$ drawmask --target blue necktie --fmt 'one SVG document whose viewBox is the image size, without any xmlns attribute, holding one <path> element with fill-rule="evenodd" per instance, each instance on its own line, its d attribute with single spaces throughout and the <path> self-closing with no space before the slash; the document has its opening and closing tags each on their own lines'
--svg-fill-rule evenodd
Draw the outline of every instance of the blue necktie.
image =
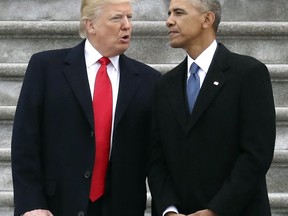
<svg viewBox="0 0 288 216">
<path fill-rule="evenodd" d="M 198 72 L 199 67 L 195 62 L 191 65 L 190 72 L 189 70 L 190 75 L 187 82 L 186 92 L 187 96 L 188 104 L 190 113 L 192 113 L 193 108 L 199 92 L 200 88 L 200 80 L 199 76 L 197 72 Z"/>
</svg>

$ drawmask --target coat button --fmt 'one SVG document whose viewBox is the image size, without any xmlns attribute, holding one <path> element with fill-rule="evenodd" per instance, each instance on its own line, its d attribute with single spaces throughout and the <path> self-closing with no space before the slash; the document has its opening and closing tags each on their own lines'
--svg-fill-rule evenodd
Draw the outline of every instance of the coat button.
<svg viewBox="0 0 288 216">
<path fill-rule="evenodd" d="M 94 132 L 92 130 L 90 135 L 92 139 L 94 136 Z"/>
<path fill-rule="evenodd" d="M 86 179 L 90 178 L 91 174 L 89 171 L 86 171 L 84 175 L 84 176 Z"/>
<path fill-rule="evenodd" d="M 78 214 L 78 216 L 85 216 L 85 213 L 83 211 L 79 211 Z"/>
</svg>

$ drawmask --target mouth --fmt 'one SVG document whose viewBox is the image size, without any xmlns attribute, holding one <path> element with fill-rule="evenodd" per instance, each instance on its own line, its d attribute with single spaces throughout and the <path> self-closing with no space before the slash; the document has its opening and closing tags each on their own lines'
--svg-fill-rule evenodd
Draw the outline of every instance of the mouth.
<svg viewBox="0 0 288 216">
<path fill-rule="evenodd" d="M 175 30 L 170 30 L 168 33 L 168 34 L 170 38 L 175 36 L 179 34 L 179 32 Z"/>
<path fill-rule="evenodd" d="M 120 41 L 124 43 L 128 43 L 130 40 L 130 35 L 124 35 L 124 36 L 120 38 Z"/>
</svg>

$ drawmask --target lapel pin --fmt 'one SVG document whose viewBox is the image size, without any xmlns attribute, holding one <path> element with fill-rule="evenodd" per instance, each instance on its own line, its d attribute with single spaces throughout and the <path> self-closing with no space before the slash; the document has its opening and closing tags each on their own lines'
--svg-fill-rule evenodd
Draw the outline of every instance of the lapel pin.
<svg viewBox="0 0 288 216">
<path fill-rule="evenodd" d="M 214 81 L 214 83 L 213 84 L 217 86 L 219 85 L 219 82 L 218 81 Z"/>
</svg>

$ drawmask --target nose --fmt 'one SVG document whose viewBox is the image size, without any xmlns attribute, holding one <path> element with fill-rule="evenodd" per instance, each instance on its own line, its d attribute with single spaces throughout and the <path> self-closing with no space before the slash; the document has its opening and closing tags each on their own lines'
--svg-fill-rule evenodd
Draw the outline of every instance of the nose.
<svg viewBox="0 0 288 216">
<path fill-rule="evenodd" d="M 175 22 L 172 17 L 171 14 L 166 21 L 166 26 L 169 27 L 173 26 L 175 23 Z"/>
<path fill-rule="evenodd" d="M 131 20 L 132 19 L 128 17 L 124 17 L 123 20 L 122 25 L 122 29 L 125 30 L 129 30 L 130 29 L 132 25 Z"/>
</svg>

